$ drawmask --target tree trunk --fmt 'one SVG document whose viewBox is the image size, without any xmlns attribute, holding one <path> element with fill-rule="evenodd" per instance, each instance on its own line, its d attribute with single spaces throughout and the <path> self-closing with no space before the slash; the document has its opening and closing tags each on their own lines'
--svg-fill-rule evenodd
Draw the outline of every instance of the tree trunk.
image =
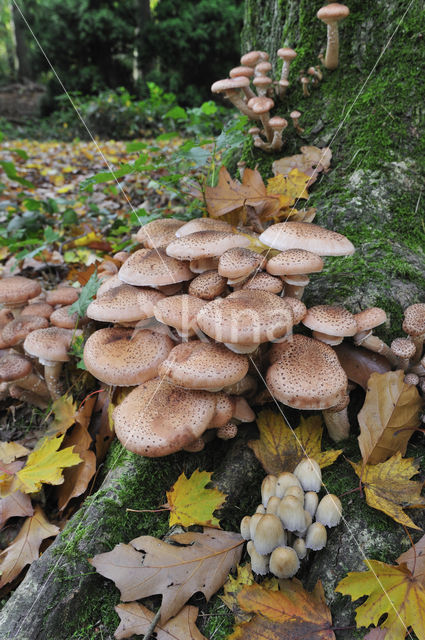
<svg viewBox="0 0 425 640">
<path fill-rule="evenodd" d="M 29 60 L 29 54 L 27 40 L 27 33 L 28 31 L 19 11 L 14 3 L 12 3 L 12 11 L 16 44 L 16 53 L 18 61 L 18 80 L 22 82 L 23 81 L 32 79 L 31 67 Z M 19 6 L 25 16 L 25 9 L 22 1 Z"/>
<path fill-rule="evenodd" d="M 305 0 L 246 0 L 244 29 L 242 34 L 243 52 L 253 49 L 267 50 L 278 78 L 276 52 L 279 47 L 291 46 L 299 53 L 291 67 L 289 78 L 291 85 L 284 100 L 277 103 L 276 113 L 288 119 L 289 114 L 294 108 L 302 112 L 300 124 L 305 131 L 299 135 L 289 126 L 286 145 L 276 158 L 297 153 L 302 145 L 330 146 L 333 153 L 331 169 L 327 175 L 322 175 L 312 189 L 309 205 L 317 207 L 316 223 L 347 235 L 357 248 L 354 257 L 326 259 L 326 271 L 315 276 L 306 291 L 307 304 L 340 303 L 355 312 L 372 305 L 383 306 L 389 315 L 389 324 L 380 335 L 401 335 L 402 309 L 412 303 L 425 300 L 424 248 L 425 244 L 424 209 L 425 204 L 424 177 L 425 138 L 423 134 L 425 93 L 421 75 L 425 62 L 425 16 L 420 0 L 377 0 L 373 2 L 349 0 L 350 16 L 340 23 L 340 65 L 335 71 L 324 70 L 324 78 L 317 88 L 310 88 L 310 97 L 303 97 L 299 78 L 308 68 L 319 64 L 318 54 L 326 49 L 326 27 L 315 15 L 321 5 Z M 250 146 L 243 156 L 250 166 L 259 163 L 264 178 L 271 175 L 270 160 L 261 150 L 253 154 Z"/>
</svg>

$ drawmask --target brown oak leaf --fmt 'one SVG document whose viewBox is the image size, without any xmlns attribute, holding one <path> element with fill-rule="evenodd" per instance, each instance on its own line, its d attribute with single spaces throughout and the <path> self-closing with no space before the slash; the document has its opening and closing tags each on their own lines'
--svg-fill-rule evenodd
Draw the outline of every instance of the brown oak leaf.
<svg viewBox="0 0 425 640">
<path fill-rule="evenodd" d="M 187 605 L 177 615 L 162 626 L 155 626 L 155 635 L 158 640 L 208 640 L 200 632 L 196 625 L 196 621 L 199 608 Z M 127 604 L 120 604 L 115 607 L 115 610 L 119 615 L 121 622 L 114 635 L 117 640 L 128 638 L 135 634 L 144 635 L 147 633 L 155 614 L 144 606 L 135 602 Z"/>
</svg>

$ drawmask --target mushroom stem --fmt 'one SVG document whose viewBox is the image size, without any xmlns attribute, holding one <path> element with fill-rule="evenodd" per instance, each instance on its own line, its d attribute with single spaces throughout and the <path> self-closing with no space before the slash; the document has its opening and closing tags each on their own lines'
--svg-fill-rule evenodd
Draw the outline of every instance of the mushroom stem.
<svg viewBox="0 0 425 640">
<path fill-rule="evenodd" d="M 275 130 L 273 134 L 273 138 L 271 143 L 270 148 L 273 151 L 278 151 L 282 148 L 283 144 L 282 139 L 282 135 L 283 131 L 281 130 Z"/>
<path fill-rule="evenodd" d="M 334 442 L 338 442 L 349 437 L 350 429 L 350 424 L 349 424 L 347 408 L 346 407 L 340 411 L 334 411 L 330 409 L 323 410 L 323 415 L 329 436 Z"/>
<path fill-rule="evenodd" d="M 273 137 L 273 132 L 269 124 L 270 117 L 268 112 L 267 112 L 260 115 L 260 118 L 263 125 L 264 129 L 268 142 L 272 143 Z"/>
<path fill-rule="evenodd" d="M 379 338 L 371 333 L 362 332 L 354 335 L 354 342 L 356 346 L 361 346 L 371 351 L 379 354 L 385 357 L 389 361 L 392 366 L 397 367 L 399 363 L 398 359 L 389 347 Z"/>
<path fill-rule="evenodd" d="M 327 45 L 325 57 L 324 66 L 328 69 L 332 70 L 338 68 L 339 50 L 339 39 L 338 22 L 329 22 L 327 25 Z"/>
<path fill-rule="evenodd" d="M 59 380 L 62 368 L 62 362 L 52 362 L 46 361 L 44 371 L 45 381 L 51 397 L 53 401 L 57 399 L 62 395 L 62 390 L 61 385 Z"/>
<path fill-rule="evenodd" d="M 414 344 L 416 348 L 416 350 L 415 354 L 411 359 L 412 364 L 418 363 L 421 359 L 422 355 L 424 339 L 425 339 L 425 334 L 423 334 L 418 336 L 414 336 L 410 335 L 410 339 Z"/>
<path fill-rule="evenodd" d="M 240 110 L 243 114 L 248 116 L 250 119 L 255 120 L 259 117 L 248 107 L 246 103 L 242 98 L 238 90 L 231 89 L 225 92 L 226 97 L 231 101 L 234 106 Z"/>
</svg>

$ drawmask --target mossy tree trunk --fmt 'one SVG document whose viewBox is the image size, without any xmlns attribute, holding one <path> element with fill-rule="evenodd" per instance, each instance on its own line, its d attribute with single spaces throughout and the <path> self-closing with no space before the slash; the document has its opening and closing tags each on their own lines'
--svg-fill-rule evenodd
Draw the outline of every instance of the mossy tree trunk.
<svg viewBox="0 0 425 640">
<path fill-rule="evenodd" d="M 277 75 L 276 50 L 282 46 L 292 46 L 299 54 L 291 67 L 288 97 L 276 105 L 276 113 L 285 117 L 295 108 L 302 112 L 301 125 L 305 130 L 300 137 L 290 126 L 286 146 L 280 156 L 298 152 L 302 145 L 330 146 L 333 153 L 332 170 L 314 185 L 309 203 L 317 208 L 316 223 L 348 235 L 358 250 L 353 257 L 328 259 L 325 273 L 315 276 L 307 294 L 307 302 L 324 301 L 343 304 L 356 311 L 371 305 L 380 305 L 388 311 L 390 322 L 386 332 L 396 336 L 400 332 L 402 309 L 414 302 L 425 301 L 424 251 L 425 243 L 424 209 L 425 138 L 423 134 L 425 93 L 422 75 L 425 62 L 425 16 L 420 0 L 401 0 L 349 0 L 350 16 L 340 23 L 340 66 L 334 71 L 324 71 L 324 79 L 308 98 L 303 97 L 299 79 L 301 71 L 319 63 L 317 56 L 326 49 L 326 26 L 315 17 L 321 3 L 308 0 L 246 0 L 242 50 L 263 49 L 270 53 Z M 263 178 L 271 175 L 270 162 L 263 153 L 244 150 L 251 167 L 258 162 L 263 169 Z"/>
</svg>

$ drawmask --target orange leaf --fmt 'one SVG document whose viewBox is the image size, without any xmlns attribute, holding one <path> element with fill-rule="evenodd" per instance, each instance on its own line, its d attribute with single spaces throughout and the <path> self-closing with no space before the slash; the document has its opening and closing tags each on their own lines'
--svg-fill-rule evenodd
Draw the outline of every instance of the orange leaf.
<svg viewBox="0 0 425 640">
<path fill-rule="evenodd" d="M 79 496 L 85 492 L 91 479 L 95 473 L 96 469 L 96 456 L 94 452 L 89 450 L 92 440 L 85 427 L 76 422 L 71 433 L 66 435 L 62 445 L 64 448 L 74 446 L 73 452 L 78 454 L 82 461 L 77 465 L 73 467 L 64 469 L 63 475 L 65 480 L 58 490 L 58 505 L 59 511 L 63 510 L 71 499 Z"/>
</svg>

